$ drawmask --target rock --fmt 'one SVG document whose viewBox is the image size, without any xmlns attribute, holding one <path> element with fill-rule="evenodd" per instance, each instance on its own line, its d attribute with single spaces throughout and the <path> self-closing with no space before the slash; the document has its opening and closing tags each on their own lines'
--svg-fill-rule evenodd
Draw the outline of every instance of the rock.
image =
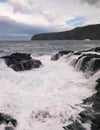
<svg viewBox="0 0 100 130">
<path fill-rule="evenodd" d="M 59 59 L 61 56 L 66 55 L 70 53 L 73 53 L 73 51 L 68 51 L 70 50 L 66 51 L 60 51 L 56 54 L 51 57 L 51 60 L 55 61 Z"/>
<path fill-rule="evenodd" d="M 74 55 L 81 55 L 83 53 L 80 51 L 76 52 L 75 51 Z"/>
<path fill-rule="evenodd" d="M 84 72 L 89 71 L 90 71 L 94 73 L 98 70 L 100 69 L 100 55 L 94 54 L 84 54 L 78 58 L 78 61 L 77 59 L 75 65 L 77 68 L 78 69 Z"/>
<path fill-rule="evenodd" d="M 92 96 L 85 99 L 83 99 L 83 104 L 90 104 L 94 102 L 92 101 L 94 101 L 96 97 L 95 98 L 95 94 L 93 95 Z"/>
<path fill-rule="evenodd" d="M 75 52 L 74 54 L 76 55 L 80 55 L 85 52 L 89 52 L 93 51 L 96 52 L 100 52 L 100 47 L 96 47 L 96 48 L 89 49 L 80 51 Z"/>
<path fill-rule="evenodd" d="M 82 127 L 81 123 L 80 123 L 77 121 L 75 121 L 75 122 L 67 126 L 63 127 L 65 130 L 86 130 L 86 129 Z"/>
<path fill-rule="evenodd" d="M 100 77 L 97 81 L 96 79 L 97 84 L 95 88 L 97 90 L 99 90 L 100 88 Z"/>
<path fill-rule="evenodd" d="M 94 49 L 95 52 L 100 52 L 100 47 L 97 47 L 95 48 Z"/>
<path fill-rule="evenodd" d="M 98 83 L 100 83 L 100 78 L 99 78 L 95 81 Z"/>
<path fill-rule="evenodd" d="M 6 114 L 0 113 L 0 124 L 8 124 L 11 123 L 15 128 L 17 125 L 17 120 Z"/>
<path fill-rule="evenodd" d="M 14 128 L 10 127 L 5 127 L 5 130 L 14 130 Z"/>
<path fill-rule="evenodd" d="M 98 115 L 95 115 L 95 119 L 92 121 L 91 126 L 91 130 L 100 130 L 100 114 L 96 114 Z"/>
<path fill-rule="evenodd" d="M 100 101 L 97 102 L 96 100 L 93 105 L 93 108 L 96 112 L 100 112 Z"/>
<path fill-rule="evenodd" d="M 89 108 L 87 110 L 83 111 L 79 114 L 81 122 L 84 123 L 86 123 L 88 121 L 92 121 L 94 118 L 94 111 Z"/>
<path fill-rule="evenodd" d="M 42 65 L 41 61 L 32 59 L 30 55 L 31 54 L 21 53 L 14 53 L 8 56 L 6 56 L 0 57 L 5 60 L 5 62 L 7 65 L 9 67 L 16 71 L 20 71 L 29 70 L 33 68 L 38 68 Z"/>
<path fill-rule="evenodd" d="M 100 69 L 100 59 L 96 58 L 94 59 L 93 60 L 93 66 L 92 71 L 94 71 L 94 72 Z"/>
</svg>

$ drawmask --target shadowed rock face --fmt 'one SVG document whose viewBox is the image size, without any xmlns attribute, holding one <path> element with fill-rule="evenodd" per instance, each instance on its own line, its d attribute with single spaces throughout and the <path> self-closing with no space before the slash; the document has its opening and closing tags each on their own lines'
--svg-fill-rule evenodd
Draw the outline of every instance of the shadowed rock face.
<svg viewBox="0 0 100 130">
<path fill-rule="evenodd" d="M 0 114 L 0 124 L 6 124 L 11 123 L 15 128 L 17 125 L 17 120 L 12 118 L 11 116 L 1 113 Z"/>
<path fill-rule="evenodd" d="M 77 64 L 75 65 L 79 64 L 80 60 L 81 61 L 79 70 L 84 71 L 82 72 L 89 71 L 95 72 L 100 69 L 100 55 L 94 54 L 85 54 L 81 56 L 80 56 L 76 62 L 75 64 Z"/>
<path fill-rule="evenodd" d="M 14 130 L 14 129 L 17 125 L 18 124 L 17 120 L 6 114 L 2 113 L 0 113 L 0 125 L 4 124 L 5 126 L 5 130 Z M 10 124 L 12 126 L 7 126 Z"/>
<path fill-rule="evenodd" d="M 16 71 L 20 71 L 29 70 L 33 68 L 38 68 L 42 65 L 41 61 L 32 59 L 30 55 L 31 54 L 21 53 L 14 53 L 8 56 L 6 56 L 0 57 L 5 60 L 5 62 L 7 65 L 9 67 Z"/>
</svg>

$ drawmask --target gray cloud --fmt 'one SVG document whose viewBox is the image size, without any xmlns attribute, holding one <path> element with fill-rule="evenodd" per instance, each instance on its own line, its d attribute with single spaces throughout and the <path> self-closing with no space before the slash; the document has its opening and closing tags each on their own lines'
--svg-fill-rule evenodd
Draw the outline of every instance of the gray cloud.
<svg viewBox="0 0 100 130">
<path fill-rule="evenodd" d="M 52 29 L 41 26 L 33 26 L 21 23 L 19 23 L 13 20 L 8 17 L 0 17 L 0 31 L 1 29 L 0 34 L 0 40 L 6 39 L 11 40 L 15 40 L 13 39 L 17 40 L 21 40 L 20 39 L 24 40 L 28 40 L 30 39 L 32 35 L 39 33 L 41 33 L 48 32 Z"/>
<path fill-rule="evenodd" d="M 100 7 L 100 0 L 82 0 L 80 1 L 85 2 L 91 5 L 94 5 L 98 7 L 99 5 Z"/>
</svg>

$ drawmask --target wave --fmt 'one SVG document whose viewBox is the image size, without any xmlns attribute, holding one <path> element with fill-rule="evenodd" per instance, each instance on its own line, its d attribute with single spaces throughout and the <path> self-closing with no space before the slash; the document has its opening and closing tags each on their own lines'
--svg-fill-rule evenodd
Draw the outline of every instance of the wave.
<svg viewBox="0 0 100 130">
<path fill-rule="evenodd" d="M 76 68 L 73 67 L 74 64 L 79 57 L 79 55 L 67 54 L 67 56 L 63 55 L 60 59 L 55 62 L 49 59 L 52 57 L 49 55 L 41 56 L 37 57 L 43 64 L 43 66 L 39 67 L 41 68 L 24 71 L 16 72 L 6 66 L 4 60 L 0 60 L 0 99 L 2 99 L 0 102 L 0 111 L 7 114 L 13 116 L 11 117 L 15 117 L 18 122 L 18 125 L 15 130 L 64 130 L 63 127 L 66 126 L 72 122 L 76 119 L 79 113 L 85 109 L 84 105 L 82 105 L 84 99 L 90 97 L 96 92 L 95 87 L 96 84 L 95 81 L 100 75 L 100 71 L 96 72 L 93 76 L 87 78 L 85 73 L 81 72 L 82 71 L 77 71 L 77 67 L 79 69 L 82 64 L 84 58 L 77 62 Z M 4 126 L 0 126 L 3 130 Z"/>
</svg>

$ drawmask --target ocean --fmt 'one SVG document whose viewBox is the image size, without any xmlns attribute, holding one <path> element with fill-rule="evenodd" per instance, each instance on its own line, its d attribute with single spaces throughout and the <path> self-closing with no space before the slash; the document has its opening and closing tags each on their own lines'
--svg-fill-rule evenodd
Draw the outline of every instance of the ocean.
<svg viewBox="0 0 100 130">
<path fill-rule="evenodd" d="M 72 50 L 77 51 L 81 50 L 88 49 L 100 46 L 100 41 L 82 40 L 84 41 L 70 40 L 71 41 L 66 40 L 62 40 L 56 41 L 58 40 L 51 41 L 0 41 L 0 56 L 3 56 L 18 52 L 31 54 L 32 58 L 40 60 L 44 64 L 39 68 L 25 71 L 17 72 L 7 67 L 3 59 L 0 59 L 0 112 L 5 113 L 12 116 L 18 121 L 18 125 L 16 130 L 64 130 L 63 127 L 67 125 L 77 117 L 78 113 L 85 109 L 81 104 L 84 99 L 94 94 L 95 92 L 94 85 L 95 87 L 95 80 L 98 76 L 98 72 L 91 77 L 88 76 L 84 73 L 75 69 L 72 65 L 72 61 L 75 57 L 74 56 L 70 58 L 65 56 L 61 57 L 58 61 L 50 61 L 52 55 L 59 51 L 66 50 Z M 0 125 L 0 130 L 4 130 L 4 126 Z M 89 130 L 89 126 L 87 124 L 86 128 Z"/>
</svg>

